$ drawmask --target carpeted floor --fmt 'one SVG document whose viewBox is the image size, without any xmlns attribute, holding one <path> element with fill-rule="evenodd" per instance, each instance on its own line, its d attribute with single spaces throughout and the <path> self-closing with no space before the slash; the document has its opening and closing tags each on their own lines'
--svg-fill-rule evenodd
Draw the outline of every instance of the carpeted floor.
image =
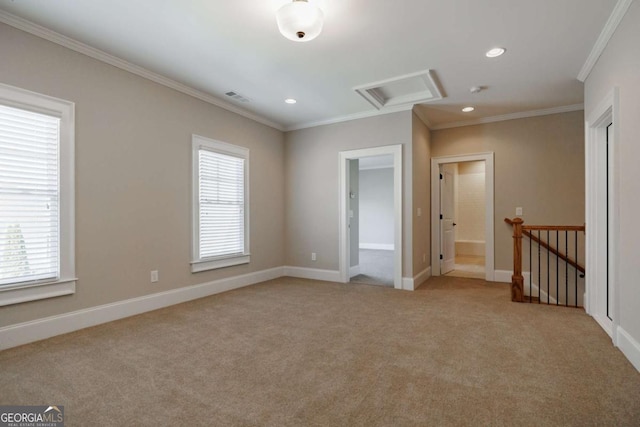
<svg viewBox="0 0 640 427">
<path fill-rule="evenodd" d="M 608 337 L 583 310 L 510 303 L 508 285 L 467 279 L 435 277 L 413 293 L 380 287 L 283 278 L 73 333 L 0 353 L 0 404 L 64 404 L 68 426 L 147 426 L 170 425 L 197 426 L 480 426 L 640 426 L 640 375 L 613 345 Z"/>
<path fill-rule="evenodd" d="M 384 250 L 359 249 L 359 260 L 360 274 L 351 278 L 351 282 L 365 284 L 394 287 L 394 282 L 393 274 L 394 270 L 394 251 Z"/>
</svg>

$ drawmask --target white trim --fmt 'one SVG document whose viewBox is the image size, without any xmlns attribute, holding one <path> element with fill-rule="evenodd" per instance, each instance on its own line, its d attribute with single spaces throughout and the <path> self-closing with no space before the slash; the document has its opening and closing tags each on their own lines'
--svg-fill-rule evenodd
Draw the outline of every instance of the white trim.
<svg viewBox="0 0 640 427">
<path fill-rule="evenodd" d="M 602 316 L 599 314 L 594 314 L 592 317 L 605 332 L 611 337 L 612 341 L 614 340 L 614 329 L 612 321 L 607 317 L 606 316 Z"/>
<path fill-rule="evenodd" d="M 494 281 L 494 248 L 495 244 L 494 235 L 494 152 L 440 157 L 431 159 L 431 274 L 434 276 L 440 276 L 440 218 L 440 185 L 439 172 L 441 164 L 465 162 L 470 161 L 485 161 L 485 167 L 485 278 L 486 281 Z"/>
<path fill-rule="evenodd" d="M 383 250 L 393 251 L 395 247 L 394 244 L 387 244 L 367 243 L 360 243 L 359 245 L 359 249 Z"/>
<path fill-rule="evenodd" d="M 403 213 L 402 200 L 403 189 L 402 148 L 402 144 L 339 152 L 339 261 L 339 272 L 340 282 L 349 283 L 349 273 L 350 257 L 348 220 L 349 190 L 348 160 L 364 157 L 392 154 L 394 159 L 394 266 L 394 288 L 403 289 L 402 269 L 403 249 L 403 227 L 402 217 Z"/>
<path fill-rule="evenodd" d="M 494 273 L 494 282 L 505 283 L 511 283 L 512 279 L 513 271 L 501 270 L 495 270 Z"/>
<path fill-rule="evenodd" d="M 637 341 L 627 332 L 621 327 L 617 327 L 617 339 L 618 347 L 636 369 L 640 372 L 640 343 Z"/>
<path fill-rule="evenodd" d="M 60 118 L 59 152 L 58 168 L 59 186 L 59 264 L 59 276 L 54 281 L 43 284 L 31 283 L 9 287 L 10 291 L 0 292 L 0 306 L 72 294 L 75 292 L 76 273 L 75 268 L 75 104 L 69 101 L 30 91 L 20 88 L 0 83 L 0 104 L 55 116 Z"/>
<path fill-rule="evenodd" d="M 512 281 L 513 271 L 505 270 L 494 270 L 494 282 L 505 283 L 511 283 Z M 530 272 L 523 272 L 522 274 L 524 278 L 524 282 L 528 284 L 528 281 L 530 276 Z M 537 288 L 535 284 L 533 285 Z M 528 285 L 527 288 L 528 291 Z"/>
<path fill-rule="evenodd" d="M 427 128 L 431 130 L 433 129 L 433 125 L 426 115 L 423 110 L 420 106 L 414 106 L 413 112 L 422 122 Z"/>
<path fill-rule="evenodd" d="M 316 127 L 318 126 L 334 124 L 367 118 L 411 110 L 414 105 L 405 105 L 407 106 L 391 107 L 386 108 L 383 110 L 373 110 L 345 115 L 321 120 L 297 124 L 285 127 L 284 130 L 286 132 Z"/>
<path fill-rule="evenodd" d="M 354 266 L 352 266 L 351 265 L 349 274 L 350 278 L 357 276 L 360 274 L 360 266 L 358 265 Z"/>
<path fill-rule="evenodd" d="M 153 294 L 45 318 L 0 328 L 0 350 L 6 349 L 97 325 L 185 302 L 270 280 L 283 276 L 283 267 L 278 267 L 247 274 Z"/>
<path fill-rule="evenodd" d="M 589 112 L 585 124 L 585 180 L 586 184 L 585 201 L 587 231 L 585 244 L 586 259 L 585 291 L 588 295 L 585 305 L 586 312 L 594 318 L 612 338 L 614 345 L 617 345 L 618 336 L 615 332 L 619 324 L 619 258 L 619 181 L 619 150 L 618 146 L 619 136 L 619 90 L 615 86 L 593 110 Z M 600 285 L 607 282 L 605 260 L 609 258 L 608 279 L 612 308 L 609 319 L 606 312 L 607 308 L 606 296 L 603 297 Z M 606 126 L 612 122 L 612 140 L 609 146 L 609 154 L 608 177 L 605 176 L 607 154 L 603 154 L 602 145 L 606 139 Z M 609 242 L 606 242 L 606 231 L 602 226 L 607 214 L 601 207 L 608 205 L 611 209 L 609 213 Z M 600 189 L 607 179 L 611 187 L 608 200 Z M 608 243 L 609 255 L 601 252 L 607 248 Z"/>
<path fill-rule="evenodd" d="M 573 105 L 563 106 L 544 109 L 512 113 L 503 115 L 480 118 L 472 120 L 448 123 L 433 126 L 430 130 L 438 130 L 461 127 L 483 124 L 505 121 L 519 119 L 543 116 L 571 112 L 584 110 L 584 104 L 575 104 Z"/>
<path fill-rule="evenodd" d="M 355 87 L 352 89 L 364 98 L 372 105 L 379 110 L 394 106 L 409 105 L 412 107 L 416 104 L 440 100 L 443 98 L 441 91 L 434 79 L 434 74 L 433 70 L 428 69 L 420 71 Z M 417 92 L 386 98 L 380 90 L 387 86 L 409 81 L 409 80 L 420 81 L 424 84 L 424 91 Z"/>
<path fill-rule="evenodd" d="M 0 288 L 0 307 L 26 302 L 74 294 L 76 289 L 76 283 L 77 279 L 66 280 L 39 284 L 32 284 L 24 286 L 9 286 Z"/>
<path fill-rule="evenodd" d="M 403 290 L 413 291 L 417 289 L 421 285 L 431 277 L 431 267 L 429 266 L 424 270 L 416 275 L 414 278 L 403 278 Z"/>
<path fill-rule="evenodd" d="M 191 262 L 191 272 L 194 273 L 233 266 L 245 264 L 250 264 L 250 254 L 246 254 L 244 255 L 234 256 L 200 260 Z"/>
<path fill-rule="evenodd" d="M 366 170 L 375 170 L 388 169 L 392 169 L 393 167 L 393 165 L 374 165 L 370 166 L 364 166 L 366 167 L 359 166 L 359 170 L 361 171 Z"/>
<path fill-rule="evenodd" d="M 620 24 L 633 1 L 634 0 L 618 0 L 618 1 L 592 49 L 585 63 L 579 73 L 577 77 L 578 80 L 584 83 L 588 77 L 599 58 L 604 51 L 608 43 Z"/>
<path fill-rule="evenodd" d="M 285 128 L 280 124 L 235 106 L 205 92 L 195 89 L 184 84 L 129 62 L 49 29 L 4 11 L 0 10 L 0 21 L 6 24 L 72 50 L 162 85 L 198 99 L 281 131 Z"/>
<path fill-rule="evenodd" d="M 309 268 L 300 267 L 284 266 L 284 276 L 316 280 L 322 281 L 337 282 L 342 282 L 339 271 Z"/>
<path fill-rule="evenodd" d="M 535 297 L 539 297 L 541 302 L 546 303 L 553 305 L 558 305 L 558 300 L 549 294 L 544 290 L 539 288 L 538 284 L 532 281 L 531 286 L 531 296 Z M 529 280 L 532 275 L 528 272 L 523 272 L 524 281 L 523 282 L 523 296 L 530 296 L 529 290 L 530 290 L 529 284 Z"/>
</svg>

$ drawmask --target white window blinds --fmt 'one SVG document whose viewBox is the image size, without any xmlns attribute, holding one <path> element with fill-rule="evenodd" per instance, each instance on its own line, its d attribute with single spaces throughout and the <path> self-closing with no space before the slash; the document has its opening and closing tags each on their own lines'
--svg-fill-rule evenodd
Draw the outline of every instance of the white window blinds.
<svg viewBox="0 0 640 427">
<path fill-rule="evenodd" d="M 245 253 L 245 158 L 223 154 L 200 148 L 199 153 L 199 255 L 200 259 L 241 255 Z"/>
<path fill-rule="evenodd" d="M 0 105 L 0 286 L 41 280 L 58 278 L 60 270 L 59 247 L 59 154 L 60 122 L 59 118 L 11 107 Z"/>
</svg>

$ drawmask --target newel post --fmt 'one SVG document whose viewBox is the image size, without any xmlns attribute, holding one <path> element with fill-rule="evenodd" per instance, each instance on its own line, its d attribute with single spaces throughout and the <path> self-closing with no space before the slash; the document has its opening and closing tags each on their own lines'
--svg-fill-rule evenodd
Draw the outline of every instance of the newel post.
<svg viewBox="0 0 640 427">
<path fill-rule="evenodd" d="M 524 302 L 524 278 L 522 274 L 522 228 L 523 220 L 520 218 L 516 218 L 512 220 L 513 228 L 514 249 L 513 258 L 514 264 L 511 288 L 511 296 L 513 302 Z"/>
</svg>

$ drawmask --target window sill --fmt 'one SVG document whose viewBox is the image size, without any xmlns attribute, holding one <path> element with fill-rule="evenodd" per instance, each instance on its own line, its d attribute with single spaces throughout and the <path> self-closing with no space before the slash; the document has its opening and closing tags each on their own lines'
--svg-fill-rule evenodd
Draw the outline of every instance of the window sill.
<svg viewBox="0 0 640 427">
<path fill-rule="evenodd" d="M 77 279 L 72 279 L 50 282 L 0 287 L 0 306 L 7 306 L 32 301 L 57 297 L 66 295 L 70 295 L 75 293 Z"/>
<path fill-rule="evenodd" d="M 228 267 L 237 265 L 246 264 L 250 263 L 250 254 L 236 256 L 230 257 L 220 258 L 205 260 L 195 261 L 191 262 L 191 272 L 194 273 Z"/>
</svg>

